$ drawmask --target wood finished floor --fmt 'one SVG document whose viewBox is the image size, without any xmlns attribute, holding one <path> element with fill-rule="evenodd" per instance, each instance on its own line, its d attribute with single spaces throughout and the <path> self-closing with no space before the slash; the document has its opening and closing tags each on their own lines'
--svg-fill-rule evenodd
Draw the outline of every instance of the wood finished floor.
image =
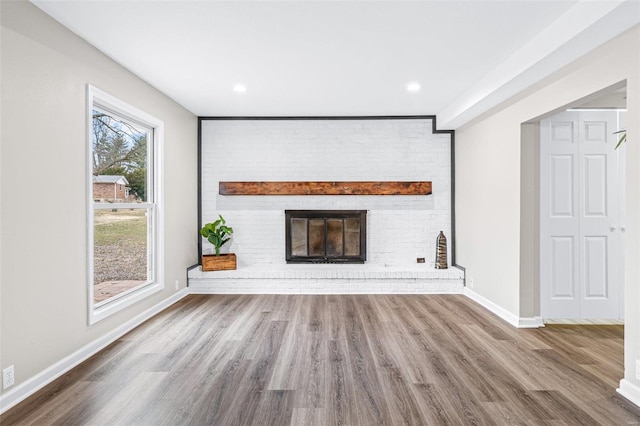
<svg viewBox="0 0 640 426">
<path fill-rule="evenodd" d="M 461 295 L 367 295 L 341 296 L 245 295 L 203 296 L 191 295 L 150 320 L 0 417 L 1 425 L 37 424 L 104 425 L 423 425 L 619 425 L 640 423 L 640 409 L 615 392 L 622 374 L 623 326 L 589 326 L 557 325 L 535 330 L 515 329 Z"/>
</svg>

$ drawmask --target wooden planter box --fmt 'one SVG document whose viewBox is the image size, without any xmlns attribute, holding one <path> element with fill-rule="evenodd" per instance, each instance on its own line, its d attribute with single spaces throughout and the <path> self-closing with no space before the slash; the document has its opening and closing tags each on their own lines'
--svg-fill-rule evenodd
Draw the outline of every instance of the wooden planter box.
<svg viewBox="0 0 640 426">
<path fill-rule="evenodd" d="M 206 254 L 202 256 L 202 271 L 236 270 L 236 255 L 232 253 L 227 254 L 220 254 L 218 257 L 214 254 Z"/>
</svg>

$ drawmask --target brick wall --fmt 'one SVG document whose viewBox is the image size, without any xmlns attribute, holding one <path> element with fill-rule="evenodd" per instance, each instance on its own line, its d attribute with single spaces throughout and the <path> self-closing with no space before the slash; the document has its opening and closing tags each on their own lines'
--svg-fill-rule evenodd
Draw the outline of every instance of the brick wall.
<svg viewBox="0 0 640 426">
<path fill-rule="evenodd" d="M 284 265 L 284 209 L 368 209 L 367 264 L 395 266 L 416 263 L 416 257 L 425 257 L 431 265 L 435 256 L 435 240 L 441 229 L 448 238 L 451 234 L 451 179 L 450 136 L 446 134 L 432 134 L 432 122 L 427 119 L 390 120 L 202 120 L 202 223 L 213 221 L 220 212 L 235 230 L 233 241 L 222 249 L 238 254 L 238 267 L 252 265 Z M 427 180 L 433 182 L 433 194 L 429 196 L 220 196 L 217 183 L 221 181 L 294 181 L 371 180 L 384 181 Z M 203 251 L 208 253 L 212 246 L 203 239 Z"/>
<path fill-rule="evenodd" d="M 124 201 L 126 198 L 126 186 L 124 185 L 109 183 L 93 183 L 93 196 L 94 200 L 109 200 L 114 201 L 114 199 L 120 201 Z M 114 189 L 114 184 L 115 186 L 115 192 Z"/>
</svg>

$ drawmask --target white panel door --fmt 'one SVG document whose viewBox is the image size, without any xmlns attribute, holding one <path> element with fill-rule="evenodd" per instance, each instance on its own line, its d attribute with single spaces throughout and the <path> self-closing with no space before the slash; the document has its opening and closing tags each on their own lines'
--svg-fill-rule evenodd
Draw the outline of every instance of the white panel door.
<svg viewBox="0 0 640 426">
<path fill-rule="evenodd" d="M 592 112 L 583 111 L 579 112 L 579 135 L 581 139 L 580 162 L 581 177 L 580 236 L 581 294 L 582 298 L 580 319 L 616 319 L 620 317 L 619 306 L 619 288 L 621 287 L 618 260 L 623 254 L 620 250 L 620 234 L 617 213 L 618 209 L 617 176 L 617 154 L 614 149 L 617 139 L 614 133 L 617 129 L 617 118 L 615 112 L 596 111 Z"/>
<path fill-rule="evenodd" d="M 578 112 L 565 112 L 541 123 L 541 156 L 540 160 L 541 174 L 540 218 L 541 234 L 540 248 L 541 252 L 541 315 L 545 318 L 572 318 L 580 316 L 580 295 L 579 238 L 580 232 L 578 211 L 579 207 L 579 155 Z"/>
<path fill-rule="evenodd" d="M 619 189 L 618 159 L 620 152 L 613 150 L 617 139 L 613 134 L 617 129 L 617 115 L 615 111 L 582 111 L 562 113 L 541 122 L 541 183 L 540 196 L 541 218 L 541 315 L 546 318 L 595 319 L 621 319 L 622 265 L 619 261 L 622 255 L 621 219 L 618 215 L 619 205 Z"/>
</svg>

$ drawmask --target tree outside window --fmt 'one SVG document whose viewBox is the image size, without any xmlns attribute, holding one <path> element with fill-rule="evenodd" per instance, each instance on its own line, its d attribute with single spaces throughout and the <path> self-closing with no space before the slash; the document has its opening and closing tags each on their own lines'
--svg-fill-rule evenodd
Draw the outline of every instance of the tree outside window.
<svg viewBox="0 0 640 426">
<path fill-rule="evenodd" d="M 90 234 L 89 295 L 90 312 L 89 323 L 94 322 L 163 288 L 158 268 L 161 256 L 161 211 L 158 202 L 159 149 L 162 132 L 162 122 L 90 86 L 90 158 L 91 166 L 89 212 L 93 222 Z"/>
</svg>

